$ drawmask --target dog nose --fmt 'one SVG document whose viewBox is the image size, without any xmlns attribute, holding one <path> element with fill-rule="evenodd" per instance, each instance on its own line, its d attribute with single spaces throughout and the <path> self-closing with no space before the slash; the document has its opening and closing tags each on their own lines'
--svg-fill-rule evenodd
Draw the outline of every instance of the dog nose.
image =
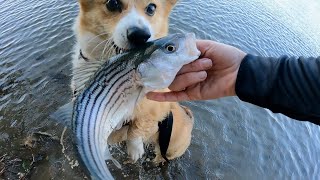
<svg viewBox="0 0 320 180">
<path fill-rule="evenodd" d="M 146 43 L 149 38 L 151 37 L 151 33 L 150 33 L 149 29 L 144 29 L 136 27 L 132 27 L 127 30 L 127 37 L 130 43 L 132 43 L 134 45 L 140 45 Z"/>
</svg>

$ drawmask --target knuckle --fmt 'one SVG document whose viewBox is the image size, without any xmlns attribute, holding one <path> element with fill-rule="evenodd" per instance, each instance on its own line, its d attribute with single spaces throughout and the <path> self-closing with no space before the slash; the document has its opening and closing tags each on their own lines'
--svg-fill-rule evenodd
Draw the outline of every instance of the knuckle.
<svg viewBox="0 0 320 180">
<path fill-rule="evenodd" d="M 199 65 L 197 62 L 199 61 L 195 61 L 191 63 L 190 66 L 191 70 L 193 70 L 198 69 Z"/>
</svg>

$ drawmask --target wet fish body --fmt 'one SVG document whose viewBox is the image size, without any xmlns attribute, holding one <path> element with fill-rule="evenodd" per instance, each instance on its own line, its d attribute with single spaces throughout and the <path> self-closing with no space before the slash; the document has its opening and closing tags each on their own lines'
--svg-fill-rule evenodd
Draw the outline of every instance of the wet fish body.
<svg viewBox="0 0 320 180">
<path fill-rule="evenodd" d="M 126 105 L 125 101 L 129 102 L 134 100 L 130 98 L 138 98 L 142 88 L 133 82 L 134 74 L 135 74 L 133 66 L 127 65 L 127 63 L 113 63 L 100 71 L 94 79 L 89 88 L 79 95 L 74 107 L 73 124 L 73 131 L 76 136 L 77 149 L 84 163 L 88 169 L 92 177 L 97 177 L 97 179 L 113 179 L 106 165 L 104 160 L 111 159 L 107 144 L 107 138 L 110 134 L 116 128 L 118 124 L 126 120 L 125 114 L 130 115 L 129 109 L 125 107 Z"/>
<path fill-rule="evenodd" d="M 77 89 L 81 92 L 72 104 L 73 113 L 72 114 L 72 129 L 74 133 L 76 146 L 78 152 L 84 165 L 90 174 L 92 179 L 113 179 L 111 174 L 106 165 L 105 160 L 110 159 L 119 166 L 118 162 L 111 157 L 108 147 L 107 139 L 113 130 L 120 128 L 123 123 L 131 118 L 134 108 L 137 103 L 147 92 L 168 87 L 181 67 L 186 64 L 191 62 L 199 57 L 200 53 L 196 47 L 195 38 L 193 34 L 175 34 L 164 38 L 148 43 L 143 47 L 127 53 L 121 54 L 108 61 L 89 77 L 88 73 L 88 69 L 96 69 L 99 65 L 86 66 L 87 70 L 79 69 L 78 73 L 87 72 L 84 76 L 84 81 L 90 82 L 82 89 Z"/>
</svg>

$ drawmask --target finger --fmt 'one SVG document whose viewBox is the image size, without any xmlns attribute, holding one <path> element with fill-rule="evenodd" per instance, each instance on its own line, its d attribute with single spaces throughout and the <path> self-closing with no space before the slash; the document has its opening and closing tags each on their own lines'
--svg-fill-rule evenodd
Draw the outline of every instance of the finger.
<svg viewBox="0 0 320 180">
<path fill-rule="evenodd" d="M 162 102 L 173 102 L 184 101 L 191 100 L 185 91 L 181 91 L 179 92 L 151 92 L 147 93 L 146 97 L 151 100 Z"/>
<path fill-rule="evenodd" d="M 178 75 L 191 72 L 195 72 L 207 70 L 211 68 L 212 66 L 212 61 L 210 59 L 204 58 L 203 59 L 199 59 L 193 62 L 183 66 L 182 68 L 178 73 Z"/>
<path fill-rule="evenodd" d="M 196 42 L 197 48 L 201 51 L 201 55 L 205 54 L 205 53 L 209 48 L 210 50 L 210 47 L 212 43 L 212 41 L 208 40 L 197 40 Z"/>
<path fill-rule="evenodd" d="M 197 47 L 200 51 L 201 53 L 200 57 L 206 54 L 206 52 L 210 49 L 215 49 L 219 43 L 211 40 L 198 40 L 196 41 Z"/>
<path fill-rule="evenodd" d="M 188 87 L 192 85 L 196 84 L 203 81 L 207 78 L 207 72 L 205 71 L 202 71 L 198 72 L 192 72 L 180 75 L 178 75 L 168 88 L 172 91 L 179 91 L 183 90 Z"/>
</svg>

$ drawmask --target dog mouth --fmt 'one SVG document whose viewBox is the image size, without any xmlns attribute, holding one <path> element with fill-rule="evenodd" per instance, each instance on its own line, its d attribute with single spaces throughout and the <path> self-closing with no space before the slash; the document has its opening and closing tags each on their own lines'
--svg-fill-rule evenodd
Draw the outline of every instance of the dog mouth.
<svg viewBox="0 0 320 180">
<path fill-rule="evenodd" d="M 115 42 L 112 42 L 113 48 L 114 48 L 117 55 L 120 54 L 125 53 L 123 52 L 127 52 L 130 50 L 128 49 L 122 48 L 116 45 Z"/>
</svg>

